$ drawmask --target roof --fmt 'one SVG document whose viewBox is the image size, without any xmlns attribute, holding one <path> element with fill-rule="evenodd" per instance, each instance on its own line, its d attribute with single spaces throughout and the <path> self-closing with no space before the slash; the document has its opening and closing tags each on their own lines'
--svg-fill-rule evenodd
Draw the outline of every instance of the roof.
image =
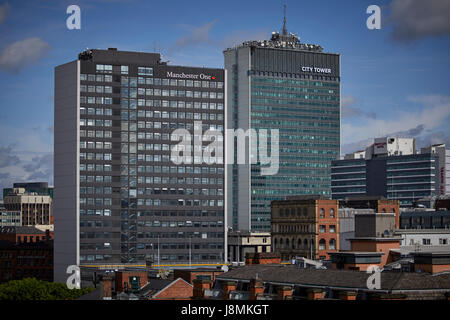
<svg viewBox="0 0 450 320">
<path fill-rule="evenodd" d="M 181 278 L 179 278 L 175 280 L 165 279 L 151 279 L 148 284 L 141 289 L 139 293 L 139 295 L 141 295 L 149 298 L 153 298 L 160 294 L 162 292 L 176 283 L 176 282 L 181 281 L 192 287 L 193 286 Z"/>
<path fill-rule="evenodd" d="M 95 290 L 84 295 L 76 299 L 77 300 L 102 300 L 102 293 L 100 287 Z"/>
<path fill-rule="evenodd" d="M 250 265 L 243 267 L 234 269 L 222 275 L 216 277 L 217 280 L 234 281 L 249 281 L 257 276 L 264 282 L 268 282 L 283 285 L 292 285 L 312 287 L 327 287 L 345 289 L 355 289 L 368 290 L 367 285 L 368 273 L 356 271 L 327 269 L 328 270 L 314 269 L 307 269 L 299 268 L 294 265 Z M 450 274 L 445 274 L 433 275 L 426 273 L 392 272 L 385 271 L 381 273 L 381 291 L 388 291 L 417 290 L 429 290 L 450 289 Z"/>
<path fill-rule="evenodd" d="M 418 247 L 414 246 L 402 246 L 399 248 L 394 249 L 390 249 L 391 252 L 400 253 L 398 254 L 404 255 L 408 255 L 414 253 L 420 252 L 421 253 L 450 253 L 450 246 L 443 245 L 437 246 L 427 246 L 421 245 Z"/>
<path fill-rule="evenodd" d="M 10 227 L 1 227 L 0 229 L 0 233 L 6 233 L 25 234 L 45 234 L 45 231 L 43 231 L 33 226 L 15 226 Z"/>
</svg>

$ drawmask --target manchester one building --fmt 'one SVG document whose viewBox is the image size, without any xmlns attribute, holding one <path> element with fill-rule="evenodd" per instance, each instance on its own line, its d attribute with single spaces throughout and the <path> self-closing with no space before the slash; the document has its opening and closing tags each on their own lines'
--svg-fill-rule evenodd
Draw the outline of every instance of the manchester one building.
<svg viewBox="0 0 450 320">
<path fill-rule="evenodd" d="M 227 170 L 228 188 L 228 220 L 233 229 L 261 231 L 270 231 L 270 205 L 272 200 L 283 200 L 286 196 L 303 195 L 331 195 L 330 167 L 331 161 L 339 158 L 340 150 L 340 55 L 331 53 L 324 53 L 321 46 L 300 43 L 300 39 L 293 33 L 288 34 L 285 23 L 282 33 L 273 32 L 270 41 L 248 41 L 239 46 L 224 51 L 225 69 L 228 75 L 227 88 L 228 107 L 226 113 L 228 128 L 279 130 L 279 172 L 272 176 L 262 176 L 260 163 L 242 165 L 234 164 Z"/>
<path fill-rule="evenodd" d="M 55 281 L 66 281 L 68 275 L 66 271 L 69 265 L 115 269 L 122 266 L 141 266 L 151 261 L 156 264 L 166 265 L 223 263 L 226 256 L 224 230 L 226 224 L 224 212 L 225 204 L 224 164 L 195 162 L 176 165 L 171 159 L 171 150 L 179 141 L 171 141 L 171 135 L 176 128 L 189 131 L 224 130 L 224 69 L 218 69 L 171 66 L 162 61 L 159 54 L 110 50 L 89 50 L 79 54 L 79 59 L 55 68 L 55 137 L 54 157 L 55 264 Z M 204 149 L 209 142 L 205 142 L 194 148 Z"/>
</svg>

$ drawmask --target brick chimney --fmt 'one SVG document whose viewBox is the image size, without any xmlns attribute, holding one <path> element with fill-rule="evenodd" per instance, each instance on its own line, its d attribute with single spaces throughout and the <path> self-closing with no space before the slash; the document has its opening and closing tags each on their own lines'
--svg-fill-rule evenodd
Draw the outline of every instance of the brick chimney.
<svg viewBox="0 0 450 320">
<path fill-rule="evenodd" d="M 308 289 L 307 292 L 307 299 L 310 300 L 318 300 L 323 298 L 323 290 L 321 289 Z"/>
<path fill-rule="evenodd" d="M 212 285 L 212 281 L 208 280 L 194 279 L 193 282 L 193 299 L 203 299 L 204 297 L 204 291 L 206 290 L 210 290 Z"/>
<path fill-rule="evenodd" d="M 246 265 L 259 264 L 280 264 L 281 262 L 281 255 L 276 253 L 264 253 L 260 252 L 262 253 L 247 253 L 246 255 L 246 259 L 245 263 Z"/>
<path fill-rule="evenodd" d="M 229 298 L 229 293 L 236 290 L 236 286 L 237 286 L 235 282 L 226 281 L 228 282 L 222 282 L 222 300 L 228 300 Z"/>
<path fill-rule="evenodd" d="M 344 291 L 340 292 L 340 299 L 343 300 L 348 301 L 352 301 L 356 300 L 356 297 L 357 293 L 353 291 Z"/>
<path fill-rule="evenodd" d="M 289 286 L 283 286 L 285 287 L 280 287 L 278 290 L 278 300 L 287 300 L 292 298 L 292 296 L 293 288 Z"/>
<path fill-rule="evenodd" d="M 101 289 L 101 298 L 104 300 L 111 300 L 112 298 L 112 276 L 108 275 L 104 275 L 101 280 L 100 291 Z"/>
<path fill-rule="evenodd" d="M 250 282 L 249 292 L 250 294 L 250 300 L 257 300 L 258 296 L 259 296 L 263 295 L 264 291 L 264 288 L 263 281 L 259 279 L 256 277 L 255 279 L 251 279 Z"/>
</svg>

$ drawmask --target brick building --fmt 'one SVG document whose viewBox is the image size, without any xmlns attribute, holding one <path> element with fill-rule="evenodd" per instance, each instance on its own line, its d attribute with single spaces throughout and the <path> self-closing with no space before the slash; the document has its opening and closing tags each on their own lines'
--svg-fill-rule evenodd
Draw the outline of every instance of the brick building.
<svg viewBox="0 0 450 320">
<path fill-rule="evenodd" d="M 34 226 L 18 226 L 14 227 L 4 227 L 0 228 L 0 241 L 7 241 L 11 243 L 30 243 L 37 242 L 50 239 L 53 239 L 53 231 L 48 230 L 40 229 Z"/>
<path fill-rule="evenodd" d="M 11 280 L 18 280 L 29 277 L 35 278 L 39 280 L 53 281 L 53 240 L 44 240 L 37 242 L 17 243 L 1 240 L 0 243 L 0 282 L 7 282 Z"/>
<path fill-rule="evenodd" d="M 431 300 L 447 300 L 450 292 L 450 274 L 446 273 L 433 275 L 426 273 L 394 272 L 381 272 L 381 288 L 377 290 L 371 290 L 367 288 L 367 280 L 369 275 L 365 272 L 361 272 L 346 270 L 323 270 L 311 268 L 300 268 L 294 265 L 273 265 L 250 265 L 234 269 L 217 277 L 214 284 L 204 282 L 196 285 L 205 287 L 202 291 L 195 291 L 196 284 L 194 281 L 194 294 L 199 299 L 252 300 L 390 300 L 414 300 L 418 299 Z"/>
<path fill-rule="evenodd" d="M 283 261 L 291 260 L 297 256 L 301 256 L 316 260 L 318 259 L 325 260 L 329 260 L 329 252 L 334 252 L 339 250 L 339 229 L 338 200 L 331 200 L 318 196 L 314 197 L 308 196 L 297 196 L 295 197 L 289 197 L 284 200 L 272 202 L 271 209 L 272 241 L 272 252 L 280 253 Z"/>
<path fill-rule="evenodd" d="M 198 279 L 201 280 L 209 280 L 214 281 L 216 276 L 224 273 L 224 271 L 220 269 L 208 268 L 200 268 L 198 269 L 175 269 L 173 275 L 174 279 L 176 279 L 180 278 L 187 282 L 191 284 L 193 284 L 194 280 Z"/>
</svg>

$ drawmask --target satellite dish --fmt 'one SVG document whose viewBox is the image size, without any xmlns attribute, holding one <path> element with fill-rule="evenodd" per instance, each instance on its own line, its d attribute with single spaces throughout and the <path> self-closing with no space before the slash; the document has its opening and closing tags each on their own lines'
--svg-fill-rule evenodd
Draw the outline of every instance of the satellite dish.
<svg viewBox="0 0 450 320">
<path fill-rule="evenodd" d="M 227 273 L 229 269 L 227 265 L 223 265 L 221 268 L 222 271 L 226 273 L 226 271 Z"/>
</svg>

